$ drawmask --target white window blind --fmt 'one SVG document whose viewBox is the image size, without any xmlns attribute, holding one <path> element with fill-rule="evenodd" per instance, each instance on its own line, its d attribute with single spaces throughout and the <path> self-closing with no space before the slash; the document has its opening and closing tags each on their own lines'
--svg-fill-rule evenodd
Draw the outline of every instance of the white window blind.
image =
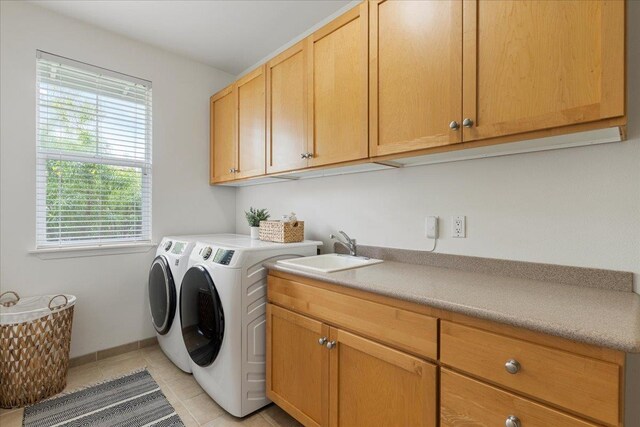
<svg viewBox="0 0 640 427">
<path fill-rule="evenodd" d="M 37 57 L 37 243 L 39 248 L 151 241 L 151 82 L 39 51 Z"/>
</svg>

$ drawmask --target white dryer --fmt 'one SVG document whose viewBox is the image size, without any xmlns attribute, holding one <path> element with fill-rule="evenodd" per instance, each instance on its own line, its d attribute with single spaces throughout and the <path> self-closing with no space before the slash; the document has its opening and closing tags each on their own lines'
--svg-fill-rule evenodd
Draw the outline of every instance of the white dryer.
<svg viewBox="0 0 640 427">
<path fill-rule="evenodd" d="M 157 249 L 155 258 L 150 267 L 148 282 L 148 300 L 152 323 L 155 330 L 160 347 L 167 356 L 177 367 L 186 372 L 191 372 L 191 364 L 182 337 L 179 316 L 175 316 L 179 309 L 179 299 L 180 286 L 191 252 L 196 241 L 204 241 L 217 238 L 229 238 L 235 236 L 231 234 L 220 234 L 216 235 L 198 235 L 168 236 L 163 238 Z"/>
<path fill-rule="evenodd" d="M 280 244 L 252 240 L 247 236 L 236 235 L 205 242 L 197 242 L 192 251 L 188 268 L 182 280 L 180 296 L 180 313 L 183 337 L 194 377 L 203 389 L 222 407 L 234 416 L 242 417 L 270 403 L 266 396 L 265 374 L 266 370 L 266 287 L 267 271 L 262 265 L 264 261 L 315 255 L 322 242 L 306 241 L 298 243 Z"/>
</svg>

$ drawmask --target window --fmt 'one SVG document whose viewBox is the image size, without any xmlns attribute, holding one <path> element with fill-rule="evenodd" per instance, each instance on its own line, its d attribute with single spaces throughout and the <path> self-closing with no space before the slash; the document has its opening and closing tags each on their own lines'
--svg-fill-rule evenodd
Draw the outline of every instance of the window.
<svg viewBox="0 0 640 427">
<path fill-rule="evenodd" d="M 114 243 L 151 241 L 151 83 L 143 80 L 43 52 L 37 51 L 37 206 L 36 243 L 38 248 L 110 244 Z"/>
</svg>

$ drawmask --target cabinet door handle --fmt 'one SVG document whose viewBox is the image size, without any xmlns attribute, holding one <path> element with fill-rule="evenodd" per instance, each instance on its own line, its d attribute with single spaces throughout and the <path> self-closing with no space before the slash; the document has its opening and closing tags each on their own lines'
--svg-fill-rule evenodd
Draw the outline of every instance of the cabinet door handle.
<svg viewBox="0 0 640 427">
<path fill-rule="evenodd" d="M 307 157 L 307 153 L 302 153 L 301 156 L 302 159 L 306 159 Z"/>
<path fill-rule="evenodd" d="M 330 350 L 334 348 L 335 348 L 336 344 L 337 344 L 336 341 L 331 341 L 326 343 L 326 348 Z"/>
<path fill-rule="evenodd" d="M 513 359 L 509 359 L 505 364 L 505 368 L 507 372 L 511 374 L 515 374 L 518 373 L 521 368 L 520 364 L 517 360 Z"/>
<path fill-rule="evenodd" d="M 322 337 L 318 339 L 318 344 L 322 346 L 326 344 L 327 342 L 327 337 Z"/>
<path fill-rule="evenodd" d="M 458 122 L 456 121 L 451 121 L 449 125 L 450 129 L 455 131 L 459 130 L 460 126 Z"/>
<path fill-rule="evenodd" d="M 520 427 L 523 425 L 522 424 L 519 418 L 515 416 L 511 415 L 507 417 L 507 419 L 505 421 L 505 427 Z"/>
<path fill-rule="evenodd" d="M 473 127 L 474 123 L 472 119 L 468 118 L 465 118 L 463 121 L 462 125 L 467 128 L 469 128 Z"/>
</svg>

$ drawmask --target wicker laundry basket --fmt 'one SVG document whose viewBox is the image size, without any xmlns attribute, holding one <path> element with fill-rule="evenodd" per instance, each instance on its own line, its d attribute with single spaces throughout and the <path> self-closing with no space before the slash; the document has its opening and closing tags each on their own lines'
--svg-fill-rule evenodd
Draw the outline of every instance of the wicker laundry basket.
<svg viewBox="0 0 640 427">
<path fill-rule="evenodd" d="M 284 222 L 286 221 L 260 221 L 259 232 L 259 239 L 263 241 L 268 241 L 282 243 L 287 243 L 300 242 L 304 240 L 304 221 Z"/>
<path fill-rule="evenodd" d="M 66 385 L 66 378 L 69 362 L 70 338 L 76 297 L 69 295 L 55 295 L 21 298 L 14 292 L 9 291 L 0 294 L 0 384 L 0 408 L 14 408 L 32 404 L 62 391 Z"/>
</svg>

